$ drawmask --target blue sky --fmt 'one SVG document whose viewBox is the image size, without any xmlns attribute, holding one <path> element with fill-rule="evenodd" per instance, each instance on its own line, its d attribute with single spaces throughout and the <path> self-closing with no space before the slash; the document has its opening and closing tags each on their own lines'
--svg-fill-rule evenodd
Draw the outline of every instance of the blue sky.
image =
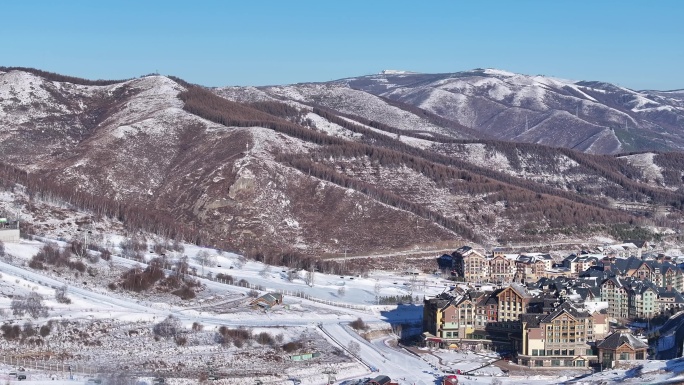
<svg viewBox="0 0 684 385">
<path fill-rule="evenodd" d="M 7 1 L 0 2 L 0 65 L 33 67 L 69 75 L 95 79 L 130 78 L 154 72 L 178 76 L 188 81 L 209 86 L 278 84 L 328 80 L 375 73 L 387 68 L 423 72 L 452 72 L 489 67 L 533 75 L 540 74 L 578 80 L 604 80 L 637 89 L 684 89 L 684 1 L 480 1 L 359 1 L 353 0 L 281 1 L 78 1 Z"/>
</svg>

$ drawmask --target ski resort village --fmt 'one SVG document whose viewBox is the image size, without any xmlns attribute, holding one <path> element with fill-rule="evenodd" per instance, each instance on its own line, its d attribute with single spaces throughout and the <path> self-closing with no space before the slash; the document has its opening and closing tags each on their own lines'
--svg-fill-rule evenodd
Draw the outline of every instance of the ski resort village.
<svg viewBox="0 0 684 385">
<path fill-rule="evenodd" d="M 442 255 L 413 249 L 391 255 L 331 257 L 339 271 L 322 262 L 299 268 L 271 265 L 227 251 L 176 242 L 153 235 L 116 233 L 116 224 L 76 215 L 59 225 L 61 235 L 69 233 L 71 238 L 20 233 L 19 217 L 7 212 L 0 229 L 0 331 L 0 379 L 5 383 L 50 383 L 183 384 L 206 383 L 239 384 L 425 384 L 539 384 L 562 383 L 606 384 L 681 383 L 684 379 L 684 297 L 683 257 L 678 250 L 639 240 L 627 240 L 571 250 L 559 247 L 525 252 L 519 247 L 485 249 L 464 245 Z M 22 219 L 33 219 L 29 212 L 21 212 Z"/>
</svg>

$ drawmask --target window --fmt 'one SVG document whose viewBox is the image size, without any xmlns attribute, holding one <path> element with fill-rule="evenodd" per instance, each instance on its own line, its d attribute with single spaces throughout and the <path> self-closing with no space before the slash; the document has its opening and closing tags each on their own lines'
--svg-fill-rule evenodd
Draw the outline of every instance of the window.
<svg viewBox="0 0 684 385">
<path fill-rule="evenodd" d="M 560 350 L 554 350 L 554 353 L 552 353 L 556 356 L 560 355 Z"/>
<path fill-rule="evenodd" d="M 636 353 L 636 359 L 639 360 L 643 360 L 644 358 L 644 352 L 642 351 L 640 351 Z"/>
<path fill-rule="evenodd" d="M 560 366 L 560 360 L 551 360 L 551 366 Z"/>
<path fill-rule="evenodd" d="M 539 349 L 533 349 L 532 352 L 532 356 L 538 356 L 539 351 L 537 350 Z"/>
<path fill-rule="evenodd" d="M 580 367 L 584 367 L 585 365 L 585 361 L 583 360 L 579 360 L 575 361 L 575 366 Z"/>
<path fill-rule="evenodd" d="M 541 349 L 543 350 L 539 350 L 539 354 L 540 356 L 544 356 L 545 354 L 545 350 Z"/>
<path fill-rule="evenodd" d="M 586 350 L 585 354 L 588 355 L 593 355 L 593 350 L 591 349 L 586 349 Z"/>
<path fill-rule="evenodd" d="M 575 353 L 574 349 L 570 349 L 572 350 L 568 350 L 568 355 L 570 356 L 574 356 L 575 354 Z"/>
<path fill-rule="evenodd" d="M 553 354 L 552 355 L 552 350 L 547 350 L 546 353 L 547 356 L 552 356 Z"/>
<path fill-rule="evenodd" d="M 535 362 L 534 366 L 539 367 L 543 367 L 544 365 L 544 361 L 542 360 L 537 360 L 533 361 Z"/>
<path fill-rule="evenodd" d="M 620 353 L 620 360 L 627 360 L 631 359 L 628 357 L 630 356 L 629 353 Z"/>
</svg>

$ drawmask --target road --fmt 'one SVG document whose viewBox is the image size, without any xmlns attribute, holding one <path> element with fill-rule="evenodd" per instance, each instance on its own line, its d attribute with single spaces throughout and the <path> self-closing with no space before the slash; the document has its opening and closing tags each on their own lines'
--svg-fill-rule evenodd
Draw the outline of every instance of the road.
<svg viewBox="0 0 684 385">
<path fill-rule="evenodd" d="M 365 364 L 377 368 L 380 374 L 385 374 L 401 384 L 434 385 L 437 378 L 432 372 L 439 373 L 426 362 L 407 352 L 391 348 L 385 343 L 393 337 L 387 336 L 368 342 L 342 323 L 334 322 L 327 322 L 320 326 L 328 335 L 332 335 L 336 343 L 346 348 L 353 341 L 359 344 L 360 348 L 358 356 Z"/>
<path fill-rule="evenodd" d="M 206 325 L 246 326 L 257 327 L 280 326 L 304 326 L 315 327 L 316 323 L 327 333 L 335 338 L 331 341 L 345 350 L 351 341 L 357 341 L 360 347 L 360 359 L 368 365 L 377 368 L 381 374 L 389 375 L 403 384 L 434 385 L 436 378 L 431 372 L 437 372 L 426 362 L 407 352 L 390 347 L 386 343 L 391 337 L 387 336 L 369 343 L 345 324 L 361 316 L 368 322 L 385 322 L 381 317 L 345 309 L 346 315 L 306 313 L 305 315 L 287 315 L 271 318 L 263 313 L 245 314 L 236 319 L 232 314 L 222 315 L 202 312 L 192 309 L 171 308 L 167 309 L 156 308 L 150 304 L 119 296 L 100 288 L 88 288 L 69 286 L 69 295 L 73 298 L 83 299 L 89 302 L 88 309 L 81 307 L 69 309 L 65 314 L 86 316 L 98 312 L 108 314 L 136 314 L 142 318 L 156 317 L 160 319 L 170 314 L 174 315 L 184 322 L 200 322 Z M 65 282 L 16 266 L 0 261 L 0 271 L 8 275 L 16 276 L 45 287 L 62 287 Z M 240 292 L 248 289 L 229 286 L 206 280 L 201 283 L 219 290 L 234 290 Z M 330 307 L 309 300 L 311 306 Z M 123 265 L 132 261 L 122 260 Z"/>
</svg>

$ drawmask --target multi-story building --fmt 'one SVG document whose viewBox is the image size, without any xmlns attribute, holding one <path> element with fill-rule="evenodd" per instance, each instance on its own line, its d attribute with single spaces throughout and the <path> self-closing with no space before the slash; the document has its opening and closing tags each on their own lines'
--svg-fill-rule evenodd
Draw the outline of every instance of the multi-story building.
<svg viewBox="0 0 684 385">
<path fill-rule="evenodd" d="M 660 288 L 659 287 L 655 305 L 660 313 L 668 313 L 670 314 L 680 309 L 684 308 L 684 297 L 677 291 L 670 287 L 668 288 Z"/>
<path fill-rule="evenodd" d="M 646 360 L 647 356 L 648 344 L 636 338 L 626 331 L 616 331 L 597 344 L 599 361 L 603 367 L 613 367 L 621 361 Z"/>
<path fill-rule="evenodd" d="M 485 327 L 489 323 L 498 321 L 498 305 L 497 298 L 496 294 L 501 291 L 501 289 L 494 292 L 487 293 L 479 298 L 476 309 L 476 328 L 480 329 Z"/>
<path fill-rule="evenodd" d="M 455 298 L 448 293 L 442 293 L 433 298 L 427 299 L 424 300 L 423 329 L 424 333 L 431 338 L 438 343 L 447 338 L 447 332 L 443 325 L 445 318 L 443 314 L 444 310 Z M 448 338 L 452 338 L 452 333 L 451 331 Z"/>
<path fill-rule="evenodd" d="M 498 304 L 497 319 L 498 322 L 507 321 L 515 321 L 519 320 L 519 316 L 527 312 L 527 307 L 529 304 L 532 297 L 525 287 L 520 284 L 514 283 L 503 289 L 496 295 Z"/>
<path fill-rule="evenodd" d="M 462 278 L 465 282 L 480 283 L 489 281 L 489 265 L 485 256 L 481 253 L 468 246 L 464 246 L 456 250 L 453 254 L 453 263 L 454 271 L 458 277 Z"/>
<path fill-rule="evenodd" d="M 515 259 L 516 271 L 515 282 L 534 282 L 545 276 L 545 271 L 550 270 L 548 260 L 544 257 L 522 254 Z"/>
<path fill-rule="evenodd" d="M 521 317 L 522 327 L 522 342 L 519 347 L 518 356 L 518 363 L 530 367 L 587 367 L 592 362 L 596 362 L 598 358 L 590 344 L 596 340 L 594 323 L 597 319 L 586 311 L 578 309 L 568 302 L 564 302 L 552 312 L 546 315 L 526 314 Z M 603 318 L 603 322 L 607 324 L 607 319 Z"/>
<path fill-rule="evenodd" d="M 632 280 L 629 284 L 629 289 L 626 291 L 629 298 L 629 318 L 652 318 L 660 312 L 657 301 L 659 289 L 654 284 L 649 281 Z"/>
<path fill-rule="evenodd" d="M 481 298 L 489 296 L 482 292 L 469 291 L 463 295 L 454 296 L 445 293 L 432 299 L 426 300 L 424 304 L 424 331 L 427 331 L 434 336 L 441 339 L 441 342 L 450 344 L 465 339 L 470 339 L 477 326 L 478 318 L 478 304 Z M 480 329 L 485 327 L 481 324 Z M 478 321 L 482 322 L 481 317 Z"/>
<path fill-rule="evenodd" d="M 599 261 L 603 256 L 602 255 L 588 254 L 582 254 L 578 255 L 572 254 L 563 260 L 563 266 L 569 269 L 572 273 L 576 273 L 578 274 L 590 268 L 590 267 L 598 265 Z"/>
<path fill-rule="evenodd" d="M 618 277 L 614 277 L 606 280 L 601 284 L 601 301 L 608 303 L 608 312 L 609 316 L 618 319 L 627 319 L 629 316 L 629 303 L 628 288 L 625 286 L 623 281 Z"/>
<path fill-rule="evenodd" d="M 658 288 L 670 286 L 680 292 L 684 291 L 684 274 L 680 268 L 669 262 L 660 262 L 656 260 L 649 260 L 645 261 L 635 257 L 623 259 L 617 259 L 607 262 L 604 268 L 610 271 L 617 276 L 626 277 L 634 277 L 643 280 L 649 280 Z"/>
<path fill-rule="evenodd" d="M 501 284 L 513 282 L 516 272 L 515 258 L 510 258 L 506 255 L 497 255 L 488 260 L 489 270 L 489 282 L 492 282 Z"/>
</svg>

